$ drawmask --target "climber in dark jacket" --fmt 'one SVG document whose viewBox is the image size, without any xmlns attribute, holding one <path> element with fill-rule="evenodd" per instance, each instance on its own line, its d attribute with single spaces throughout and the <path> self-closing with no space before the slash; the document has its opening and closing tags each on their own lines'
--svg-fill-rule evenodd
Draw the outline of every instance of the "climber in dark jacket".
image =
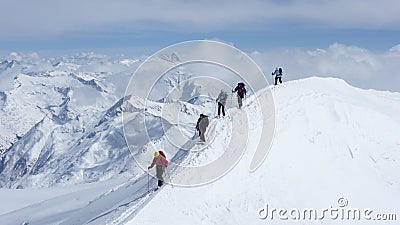
<svg viewBox="0 0 400 225">
<path fill-rule="evenodd" d="M 205 135 L 204 137 L 207 128 L 209 124 L 209 120 L 207 116 L 203 114 L 200 114 L 200 116 L 197 122 L 196 126 L 196 130 L 200 131 L 199 132 L 200 140 L 204 142 L 205 142 Z"/>
<path fill-rule="evenodd" d="M 238 104 L 240 110 L 243 104 L 243 100 L 246 95 L 247 91 L 245 88 L 245 84 L 243 82 L 239 82 L 241 83 L 238 83 L 236 87 L 232 92 L 237 92 Z"/>
</svg>

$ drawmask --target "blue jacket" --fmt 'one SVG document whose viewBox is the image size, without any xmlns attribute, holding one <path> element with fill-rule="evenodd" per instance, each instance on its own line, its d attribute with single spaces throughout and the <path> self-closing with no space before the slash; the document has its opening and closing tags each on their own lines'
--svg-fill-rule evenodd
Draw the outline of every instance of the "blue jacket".
<svg viewBox="0 0 400 225">
<path fill-rule="evenodd" d="M 276 68 L 272 75 L 275 75 L 277 77 L 282 77 L 282 73 L 280 73 L 278 68 Z"/>
</svg>

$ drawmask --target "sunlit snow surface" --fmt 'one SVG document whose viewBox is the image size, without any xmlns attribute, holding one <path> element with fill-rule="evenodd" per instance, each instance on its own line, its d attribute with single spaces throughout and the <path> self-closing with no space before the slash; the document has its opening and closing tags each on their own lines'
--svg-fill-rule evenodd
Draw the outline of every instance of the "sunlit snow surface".
<svg viewBox="0 0 400 225">
<path fill-rule="evenodd" d="M 248 171 L 258 140 L 261 128 L 254 96 L 249 96 L 245 101 L 245 110 L 238 110 L 235 106 L 235 96 L 228 98 L 229 116 L 225 118 L 215 119 L 215 102 L 203 101 L 192 104 L 178 101 L 173 103 L 177 109 L 183 108 L 178 123 L 169 119 L 170 115 L 160 113 L 166 99 L 150 102 L 147 111 L 143 111 L 143 100 L 131 96 L 123 100 L 124 88 L 141 59 L 118 59 L 92 54 L 84 54 L 62 59 L 40 59 L 20 61 L 3 61 L 0 68 L 0 143 L 2 154 L 0 166 L 0 198 L 4 200 L 0 210 L 0 224 L 125 224 L 283 224 L 281 220 L 259 220 L 256 210 L 267 205 L 277 208 L 324 208 L 337 205 L 337 199 L 343 197 L 347 199 L 351 208 L 370 208 L 377 212 L 399 212 L 400 168 L 400 118 L 399 114 L 400 94 L 357 89 L 338 79 L 314 77 L 285 83 L 272 88 L 276 106 L 276 127 L 275 138 L 269 155 L 260 168 L 253 173 Z M 135 163 L 125 143 L 122 127 L 121 112 L 127 112 L 129 125 L 135 127 L 137 123 L 147 123 L 149 134 L 157 148 L 163 148 L 171 161 L 185 165 L 197 166 L 209 163 L 222 155 L 227 142 L 248 137 L 248 145 L 239 163 L 227 174 L 215 182 L 195 188 L 184 188 L 167 185 L 155 193 L 148 194 L 148 178 L 152 188 L 156 181 L 148 177 Z M 206 145 L 198 145 L 193 131 L 199 113 L 207 113 L 211 119 Z M 179 85 L 179 79 L 190 77 L 191 71 L 186 68 L 180 68 L 174 71 L 158 84 L 159 93 L 163 93 Z M 143 130 L 126 134 L 137 141 L 135 146 L 130 146 L 136 158 L 149 154 L 148 143 L 141 142 Z M 168 144 L 167 135 L 176 135 L 178 130 L 188 140 L 184 147 L 192 151 L 180 151 L 179 147 Z M 232 136 L 232 129 L 242 129 L 243 120 L 247 120 L 246 112 L 249 116 L 249 137 Z M 320 224 L 340 224 L 344 221 L 327 219 L 311 223 Z M 167 130 L 159 129 L 162 120 L 166 120 Z M 365 224 L 365 221 L 350 221 L 349 224 Z M 187 98 L 190 94 L 180 90 L 182 97 Z M 171 176 L 179 172 L 170 167 Z M 187 180 L 199 174 L 188 174 Z M 300 221 L 299 224 L 310 224 L 310 221 Z"/>
</svg>

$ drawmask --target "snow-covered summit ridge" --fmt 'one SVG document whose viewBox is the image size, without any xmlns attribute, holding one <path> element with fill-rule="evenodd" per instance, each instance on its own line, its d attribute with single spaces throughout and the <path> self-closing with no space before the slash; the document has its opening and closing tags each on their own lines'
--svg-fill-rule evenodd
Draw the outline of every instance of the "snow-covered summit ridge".
<svg viewBox="0 0 400 225">
<path fill-rule="evenodd" d="M 398 131 L 400 127 L 399 107 L 400 103 L 400 93 L 394 93 L 354 88 L 341 79 L 312 77 L 304 79 L 286 82 L 282 85 L 272 87 L 276 108 L 276 127 L 275 138 L 270 152 L 266 160 L 256 172 L 249 174 L 248 169 L 257 141 L 257 135 L 260 131 L 257 121 L 251 121 L 255 114 L 252 99 L 246 100 L 246 107 L 249 114 L 249 144 L 241 160 L 234 169 L 225 176 L 213 183 L 195 188 L 172 188 L 168 186 L 158 195 L 133 219 L 127 224 L 159 224 L 158 218 L 163 218 L 163 223 L 184 224 L 259 224 L 282 224 L 279 219 L 263 221 L 258 218 L 257 211 L 266 204 L 270 207 L 291 209 L 295 207 L 299 209 L 313 207 L 317 208 L 336 207 L 338 198 L 345 197 L 349 202 L 349 206 L 361 209 L 371 208 L 377 212 L 398 212 L 400 177 L 397 172 L 400 168 L 400 137 Z M 208 149 L 194 159 L 197 164 L 208 161 L 210 156 L 209 151 L 218 151 L 218 149 Z M 226 131 L 230 122 L 226 120 L 219 120 L 216 126 Z M 241 119 L 242 112 L 236 109 L 229 109 L 233 119 Z M 225 140 L 230 138 L 228 132 L 219 132 L 216 140 Z M 332 224 L 331 220 L 325 219 L 320 224 Z M 363 220 L 350 222 L 354 224 L 365 224 Z M 157 218 L 153 216 L 155 211 L 159 214 Z"/>
</svg>

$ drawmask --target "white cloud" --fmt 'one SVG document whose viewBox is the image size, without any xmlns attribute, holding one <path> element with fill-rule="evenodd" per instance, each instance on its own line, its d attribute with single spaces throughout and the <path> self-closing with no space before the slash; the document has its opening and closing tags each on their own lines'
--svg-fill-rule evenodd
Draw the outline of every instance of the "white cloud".
<svg viewBox="0 0 400 225">
<path fill-rule="evenodd" d="M 19 54 L 16 52 L 12 52 L 8 55 L 7 59 L 10 60 L 21 61 L 23 57 L 23 56 Z"/>
<path fill-rule="evenodd" d="M 334 1 L 320 0 L 284 0 L 280 1 L 272 0 L 251 0 L 247 1 L 233 0 L 214 1 L 210 0 L 197 1 L 175 0 L 165 1 L 159 0 L 137 1 L 124 1 L 94 0 L 82 1 L 78 0 L 60 1 L 49 0 L 23 1 L 6 0 L 2 2 L 0 12 L 0 20 L 3 21 L 0 31 L 0 36 L 4 38 L 32 36 L 41 36 L 63 34 L 71 32 L 114 31 L 130 31 L 151 29 L 155 30 L 204 31 L 261 29 L 276 24 L 302 24 L 302 26 L 314 26 L 344 28 L 400 28 L 400 18 L 398 14 L 400 2 L 396 0 L 338 0 Z"/>
<path fill-rule="evenodd" d="M 272 81 L 271 72 L 276 66 L 284 68 L 284 80 L 292 80 L 310 76 L 333 77 L 337 77 L 345 80 L 352 85 L 363 88 L 368 88 L 382 90 L 388 90 L 400 92 L 400 45 L 395 46 L 385 52 L 375 52 L 362 48 L 354 46 L 348 46 L 336 43 L 325 49 L 314 49 L 310 50 L 302 49 L 278 50 L 262 52 L 256 52 L 249 54 L 260 66 L 268 78 Z"/>
</svg>

